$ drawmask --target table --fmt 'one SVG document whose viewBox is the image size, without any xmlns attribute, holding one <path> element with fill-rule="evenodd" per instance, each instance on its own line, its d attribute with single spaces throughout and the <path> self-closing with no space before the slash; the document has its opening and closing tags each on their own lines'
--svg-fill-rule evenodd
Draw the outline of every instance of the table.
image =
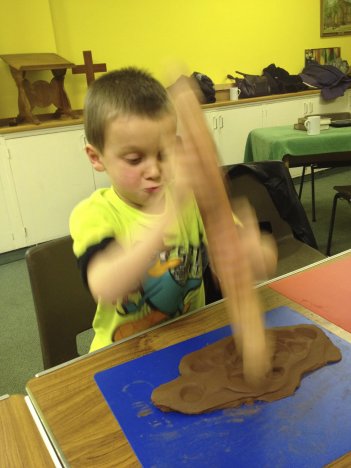
<svg viewBox="0 0 351 468">
<path fill-rule="evenodd" d="M 308 136 L 306 131 L 296 130 L 291 126 L 279 126 L 275 127 L 258 128 L 251 131 L 248 136 L 245 149 L 244 162 L 252 162 L 268 160 L 283 160 L 288 167 L 303 167 L 302 177 L 300 186 L 299 197 L 301 197 L 305 171 L 306 166 L 311 166 L 312 212 L 312 220 L 316 221 L 315 208 L 314 169 L 319 168 L 340 167 L 351 166 L 351 127 L 335 128 L 331 127 L 323 131 L 318 135 Z"/>
<path fill-rule="evenodd" d="M 67 68 L 72 68 L 75 64 L 54 53 L 34 53 L 32 54 L 12 54 L 0 55 L 4 62 L 8 64 L 12 75 L 18 89 L 18 101 L 19 113 L 15 121 L 15 125 L 24 121 L 33 123 L 37 125 L 41 121 L 31 112 L 35 106 L 44 107 L 54 104 L 57 108 L 54 117 L 60 117 L 62 113 L 69 115 L 73 118 L 76 118 L 76 114 L 72 111 L 70 103 L 64 88 L 64 80 Z M 27 71 L 41 71 L 43 70 L 51 70 L 53 77 L 50 83 L 40 80 L 30 83 L 26 78 Z"/>
<path fill-rule="evenodd" d="M 219 301 L 191 314 L 158 326 L 147 332 L 112 345 L 108 347 L 42 373 L 29 381 L 26 388 L 30 398 L 42 419 L 44 426 L 51 437 L 52 441 L 64 464 L 68 466 L 87 466 L 91 465 L 108 467 L 121 466 L 140 466 L 118 423 L 107 406 L 102 395 L 94 381 L 94 377 L 96 373 L 120 364 L 218 328 L 227 325 L 228 321 L 223 301 Z M 347 341 L 351 342 L 351 334 L 343 330 L 273 290 L 268 282 L 257 287 L 265 310 L 287 305 Z M 326 262 L 337 261 L 346 255 L 351 256 L 351 250 L 341 255 L 334 256 L 312 265 L 313 269 Z"/>
<path fill-rule="evenodd" d="M 258 128 L 251 131 L 248 136 L 246 144 L 244 160 L 246 162 L 269 160 L 283 160 L 284 156 L 290 167 L 298 167 L 310 163 L 310 161 L 320 164 L 320 167 L 330 167 L 335 164 L 346 162 L 351 165 L 351 127 L 335 128 L 331 127 L 327 130 L 323 130 L 319 135 L 308 136 L 306 131 L 296 130 L 291 126 L 278 126 L 276 127 Z"/>
<path fill-rule="evenodd" d="M 24 395 L 14 395 L 10 396 L 6 395 L 0 398 L 0 466 L 5 467 L 54 467 L 54 463 L 49 453 L 30 413 L 26 403 Z"/>
</svg>

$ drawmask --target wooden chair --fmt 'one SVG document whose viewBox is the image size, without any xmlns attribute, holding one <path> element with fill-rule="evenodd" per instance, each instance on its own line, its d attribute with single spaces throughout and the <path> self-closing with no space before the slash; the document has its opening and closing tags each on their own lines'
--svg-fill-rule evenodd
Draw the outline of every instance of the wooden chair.
<svg viewBox="0 0 351 468">
<path fill-rule="evenodd" d="M 337 203 L 339 199 L 343 199 L 350 203 L 351 203 L 351 185 L 347 185 L 349 186 L 335 186 L 333 187 L 336 192 L 337 192 L 334 197 L 333 201 L 331 217 L 328 237 L 326 254 L 329 256 L 331 255 L 331 246 L 334 227 L 336 212 Z"/>
<path fill-rule="evenodd" d="M 238 164 L 230 167 L 226 174 L 229 195 L 232 200 L 233 209 L 235 213 L 235 197 L 246 197 L 255 210 L 261 229 L 271 232 L 276 241 L 278 249 L 278 266 L 275 276 L 279 276 L 325 258 L 323 254 L 318 251 L 317 244 L 306 214 L 300 201 L 288 170 L 282 161 L 264 161 L 256 163 Z"/>
<path fill-rule="evenodd" d="M 44 368 L 46 369 L 72 359 L 78 356 L 76 337 L 80 333 L 91 328 L 96 306 L 94 301 L 88 290 L 84 287 L 72 248 L 72 238 L 68 236 L 31 247 L 26 251 L 26 260 L 34 302 L 41 344 Z"/>
</svg>

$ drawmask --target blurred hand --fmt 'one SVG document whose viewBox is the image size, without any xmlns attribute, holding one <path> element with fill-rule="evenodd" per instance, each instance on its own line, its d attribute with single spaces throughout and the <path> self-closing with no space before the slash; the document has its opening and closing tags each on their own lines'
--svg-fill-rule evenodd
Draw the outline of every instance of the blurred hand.
<svg viewBox="0 0 351 468">
<path fill-rule="evenodd" d="M 236 215 L 240 221 L 242 226 L 239 230 L 239 235 L 242 243 L 242 247 L 245 251 L 246 256 L 249 258 L 254 280 L 259 281 L 267 280 L 273 276 L 276 270 L 278 254 L 277 247 L 274 238 L 269 234 L 261 234 L 255 212 L 253 208 L 245 198 L 235 199 L 232 205 Z"/>
</svg>

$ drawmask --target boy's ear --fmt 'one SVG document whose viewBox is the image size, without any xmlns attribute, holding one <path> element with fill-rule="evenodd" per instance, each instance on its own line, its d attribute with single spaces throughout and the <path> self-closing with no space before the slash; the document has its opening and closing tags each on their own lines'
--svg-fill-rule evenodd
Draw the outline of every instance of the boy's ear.
<svg viewBox="0 0 351 468">
<path fill-rule="evenodd" d="M 105 171 L 105 168 L 102 160 L 102 156 L 98 150 L 93 146 L 91 144 L 87 144 L 85 148 L 86 153 L 93 167 L 96 171 L 101 172 Z"/>
</svg>

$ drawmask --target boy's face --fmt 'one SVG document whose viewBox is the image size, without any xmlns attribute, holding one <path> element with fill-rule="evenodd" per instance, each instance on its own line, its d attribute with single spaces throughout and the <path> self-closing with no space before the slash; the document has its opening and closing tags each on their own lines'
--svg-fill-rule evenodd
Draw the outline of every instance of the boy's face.
<svg viewBox="0 0 351 468">
<path fill-rule="evenodd" d="M 176 141 L 176 120 L 172 114 L 166 114 L 159 119 L 151 119 L 146 117 L 132 116 L 119 117 L 110 122 L 106 129 L 104 150 L 102 155 L 93 146 L 88 144 L 86 150 L 93 166 L 98 171 L 106 171 L 117 194 L 128 204 L 139 209 L 153 208 L 157 211 L 163 199 L 165 185 L 170 175 L 170 168 Z"/>
</svg>

